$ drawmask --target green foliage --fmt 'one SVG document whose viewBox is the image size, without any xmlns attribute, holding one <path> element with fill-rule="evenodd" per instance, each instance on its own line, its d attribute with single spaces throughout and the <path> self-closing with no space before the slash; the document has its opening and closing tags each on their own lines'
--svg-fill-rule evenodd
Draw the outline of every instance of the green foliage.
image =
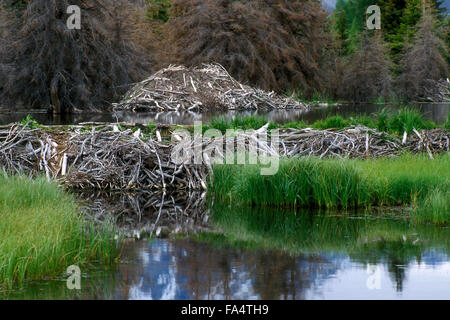
<svg viewBox="0 0 450 320">
<path fill-rule="evenodd" d="M 30 114 L 27 114 L 26 118 L 22 119 L 20 122 L 20 124 L 29 126 L 31 128 L 39 127 L 39 123 L 34 119 L 33 118 Z"/>
<path fill-rule="evenodd" d="M 391 57 L 396 64 L 398 64 L 400 55 L 403 53 L 405 42 L 409 42 L 413 39 L 416 32 L 416 26 L 419 21 L 422 14 L 422 0 L 379 0 L 375 1 L 359 0 L 341 0 L 336 3 L 336 8 L 334 13 L 335 19 L 334 28 L 339 40 L 344 40 L 348 50 L 341 51 L 346 55 L 351 53 L 357 46 L 357 39 L 359 35 L 365 28 L 366 10 L 368 6 L 375 4 L 379 6 L 381 10 L 381 23 L 384 39 L 388 42 L 391 53 Z M 442 0 L 432 0 L 432 7 L 436 10 L 436 14 L 444 20 L 446 15 Z"/>
<path fill-rule="evenodd" d="M 156 125 L 153 121 L 149 121 L 151 122 L 148 122 L 145 129 L 145 133 L 152 134 L 154 134 L 156 129 Z"/>
<path fill-rule="evenodd" d="M 389 112 L 387 108 L 382 108 L 377 114 L 376 125 L 376 129 L 379 131 L 383 132 L 387 132 L 388 130 L 388 124 L 389 116 Z"/>
<path fill-rule="evenodd" d="M 256 248 L 269 250 L 273 249 L 282 250 L 293 254 L 323 251 L 348 252 L 352 258 L 358 261 L 375 263 L 381 259 L 391 259 L 397 263 L 403 261 L 402 265 L 407 265 L 406 261 L 410 260 L 415 263 L 417 258 L 430 246 L 439 246 L 450 252 L 450 240 L 448 228 L 438 228 L 424 224 L 414 224 L 407 220 L 401 219 L 356 219 L 342 215 L 336 216 L 336 212 L 321 212 L 305 210 L 289 210 L 266 208 L 255 208 L 234 206 L 227 206 L 222 203 L 216 203 L 212 209 L 212 222 L 217 230 L 221 230 L 223 234 L 200 234 L 196 240 L 203 241 L 212 241 L 214 245 L 223 247 L 234 246 L 250 249 Z M 373 215 L 379 214 L 374 210 Z"/>
<path fill-rule="evenodd" d="M 414 220 L 422 222 L 430 222 L 436 224 L 442 224 L 449 223 L 450 219 L 450 191 L 447 187 L 447 190 L 443 190 L 439 188 L 436 188 L 427 194 L 427 195 L 423 201 L 419 201 L 414 210 L 413 214 Z"/>
<path fill-rule="evenodd" d="M 160 21 L 167 22 L 169 19 L 169 10 L 171 6 L 170 0 L 146 0 L 149 4 L 147 14 L 147 16 L 151 19 L 162 20 Z"/>
<path fill-rule="evenodd" d="M 438 127 L 435 123 L 425 120 L 419 112 L 409 107 L 404 107 L 395 112 L 386 107 L 370 116 L 366 115 L 354 115 L 347 118 L 338 115 L 334 116 L 330 116 L 322 120 L 318 120 L 311 124 L 309 124 L 301 120 L 288 122 L 284 124 L 278 124 L 270 121 L 264 116 L 237 116 L 233 118 L 222 116 L 217 116 L 212 118 L 209 125 L 202 125 L 202 133 L 211 128 L 217 129 L 224 133 L 229 129 L 239 129 L 246 130 L 253 129 L 257 130 L 269 122 L 268 130 L 279 128 L 293 128 L 300 129 L 304 128 L 325 129 L 340 129 L 352 126 L 363 125 L 370 128 L 377 129 L 378 131 L 398 134 L 402 135 L 405 130 L 411 134 L 413 127 L 417 130 L 426 129 L 432 129 Z M 449 130 L 449 120 L 441 126 Z"/>
<path fill-rule="evenodd" d="M 303 121 L 295 121 L 291 122 L 288 122 L 281 126 L 283 128 L 290 128 L 301 129 L 305 128 L 310 127 L 310 125 Z"/>
</svg>

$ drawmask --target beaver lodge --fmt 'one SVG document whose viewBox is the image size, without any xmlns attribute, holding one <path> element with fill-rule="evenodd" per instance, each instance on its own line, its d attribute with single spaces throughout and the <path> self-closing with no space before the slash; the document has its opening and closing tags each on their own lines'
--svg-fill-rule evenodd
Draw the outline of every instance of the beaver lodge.
<svg viewBox="0 0 450 320">
<path fill-rule="evenodd" d="M 240 83 L 230 76 L 224 67 L 218 64 L 203 64 L 196 67 L 188 68 L 184 66 L 170 66 L 157 72 L 145 80 L 137 84 L 128 92 L 120 103 L 114 104 L 114 111 L 143 111 L 147 112 L 152 111 L 158 112 L 165 111 L 198 111 L 215 109 L 224 110 L 243 110 L 254 109 L 259 110 L 282 109 L 308 109 L 308 105 L 290 98 L 281 96 L 273 92 L 269 92 Z"/>
</svg>

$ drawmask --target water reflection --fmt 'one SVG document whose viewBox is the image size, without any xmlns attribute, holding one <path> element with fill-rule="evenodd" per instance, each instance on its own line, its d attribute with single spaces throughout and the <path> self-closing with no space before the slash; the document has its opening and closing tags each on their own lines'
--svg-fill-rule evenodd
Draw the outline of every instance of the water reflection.
<svg viewBox="0 0 450 320">
<path fill-rule="evenodd" d="M 292 257 L 281 253 L 252 251 L 245 251 L 213 248 L 207 244 L 190 241 L 177 241 L 157 240 L 146 247 L 140 246 L 143 270 L 129 290 L 129 299 L 299 299 L 304 298 L 305 289 L 311 287 L 318 276 L 334 272 L 334 266 L 328 264 L 318 255 Z"/>
<path fill-rule="evenodd" d="M 119 122 L 146 123 L 151 121 L 162 124 L 173 124 L 190 125 L 197 121 L 209 122 L 212 117 L 220 115 L 228 117 L 254 115 L 265 115 L 268 119 L 278 123 L 283 123 L 302 120 L 308 123 L 312 123 L 317 120 L 323 119 L 328 116 L 338 114 L 345 117 L 357 115 L 368 115 L 379 112 L 385 105 L 377 104 L 347 104 L 343 105 L 326 107 L 315 107 L 308 111 L 300 110 L 274 110 L 267 112 L 254 110 L 244 111 L 229 111 L 224 113 L 216 112 L 204 112 L 200 114 L 192 112 L 165 112 L 133 113 L 121 112 L 113 113 L 107 112 L 99 114 L 86 113 L 67 115 L 53 116 L 44 112 L 38 113 L 32 113 L 32 115 L 39 123 L 46 124 L 76 124 L 84 122 Z M 427 104 L 415 104 L 414 107 L 423 114 L 425 118 L 440 124 L 447 121 L 449 114 L 449 103 L 439 103 Z M 0 125 L 19 121 L 26 118 L 27 112 L 17 112 L 13 113 L 0 113 Z M 388 107 L 395 110 L 401 106 L 392 105 Z"/>
<path fill-rule="evenodd" d="M 22 290 L 11 291 L 7 298 L 46 299 L 76 298 L 89 299 L 446 299 L 450 298 L 450 229 L 431 226 L 412 226 L 406 221 L 380 218 L 376 219 L 344 217 L 314 217 L 292 212 L 277 223 L 270 219 L 268 212 L 247 210 L 248 216 L 238 210 L 231 209 L 215 216 L 213 224 L 225 234 L 206 234 L 198 241 L 183 239 L 162 239 L 126 242 L 121 263 L 111 270 L 89 270 L 82 282 L 82 291 L 68 291 L 63 280 L 30 283 Z M 239 218 L 233 223 L 229 220 L 231 212 Z"/>
<path fill-rule="evenodd" d="M 145 237 L 149 235 L 159 237 L 167 237 L 170 233 L 183 234 L 197 233 L 197 232 L 208 229 L 209 209 L 206 204 L 206 193 L 197 191 L 189 192 L 173 191 L 164 193 L 160 192 L 152 192 L 145 190 L 137 192 L 94 192 L 90 191 L 80 191 L 74 192 L 77 199 L 81 201 L 84 214 L 91 219 L 99 223 L 112 220 L 119 231 L 129 237 Z"/>
<path fill-rule="evenodd" d="M 140 243 L 136 248 L 136 253 L 139 257 L 139 264 L 142 271 L 137 273 L 135 278 L 128 288 L 128 295 L 121 298 L 134 299 L 354 299 L 394 299 L 398 298 L 413 299 L 448 299 L 450 295 L 450 266 L 449 257 L 444 251 L 433 249 L 424 253 L 419 261 L 411 261 L 406 265 L 395 265 L 395 272 L 392 268 L 392 261 L 385 260 L 373 265 L 377 271 L 373 273 L 368 269 L 368 265 L 351 258 L 347 253 L 325 252 L 313 254 L 288 255 L 279 252 L 254 250 L 241 250 L 212 247 L 208 244 L 182 240 L 175 241 L 165 240 L 157 240 L 149 244 Z M 371 288 L 368 283 L 370 276 L 378 276 L 379 287 Z M 403 270 L 401 275 L 393 279 L 393 274 L 398 275 L 398 270 Z"/>
</svg>

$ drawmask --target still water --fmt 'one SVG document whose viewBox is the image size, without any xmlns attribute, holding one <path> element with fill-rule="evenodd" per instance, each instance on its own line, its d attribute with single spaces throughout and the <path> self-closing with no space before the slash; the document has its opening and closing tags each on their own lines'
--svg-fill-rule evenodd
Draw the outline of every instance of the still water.
<svg viewBox="0 0 450 320">
<path fill-rule="evenodd" d="M 279 123 L 284 123 L 292 121 L 303 121 L 307 123 L 313 123 L 314 121 L 338 114 L 344 117 L 363 115 L 370 115 L 376 113 L 382 109 L 386 105 L 376 104 L 346 104 L 342 105 L 325 107 L 317 106 L 308 111 L 300 110 L 273 110 L 268 112 L 250 111 L 230 111 L 225 113 L 215 112 L 208 112 L 198 113 L 190 112 L 130 113 L 124 112 L 95 114 L 87 113 L 59 116 L 53 116 L 43 112 L 37 112 L 31 113 L 33 118 L 40 123 L 49 125 L 54 124 L 76 124 L 84 122 L 118 122 L 147 123 L 151 121 L 156 123 L 167 124 L 191 125 L 196 121 L 210 122 L 211 117 L 220 115 L 231 117 L 238 115 L 244 116 L 253 115 L 265 115 L 269 120 Z M 423 103 L 414 105 L 414 106 L 426 119 L 431 120 L 439 124 L 446 122 L 449 116 L 450 103 Z M 28 112 L 20 112 L 8 113 L 0 112 L 0 125 L 20 121 L 27 116 Z M 391 105 L 387 108 L 394 110 L 401 108 L 397 105 Z"/>
<path fill-rule="evenodd" d="M 372 218 L 361 216 L 313 216 L 296 212 L 264 211 L 245 209 L 218 208 L 213 211 L 212 226 L 217 232 L 189 238 L 175 239 L 159 239 L 132 241 L 126 243 L 120 263 L 109 269 L 98 267 L 84 270 L 80 290 L 67 290 L 65 278 L 38 282 L 31 282 L 6 294 L 6 298 L 15 299 L 279 299 L 450 299 L 450 228 L 422 225 L 416 226 L 404 219 L 387 216 Z"/>
</svg>

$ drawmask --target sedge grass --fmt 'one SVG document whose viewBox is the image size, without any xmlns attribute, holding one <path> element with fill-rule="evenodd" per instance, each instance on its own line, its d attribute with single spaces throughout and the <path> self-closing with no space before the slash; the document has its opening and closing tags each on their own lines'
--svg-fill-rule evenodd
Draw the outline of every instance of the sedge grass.
<svg viewBox="0 0 450 320">
<path fill-rule="evenodd" d="M 250 206 L 291 207 L 324 208 L 333 209 L 366 208 L 375 205 L 397 206 L 395 205 L 413 206 L 415 210 L 414 215 L 418 221 L 431 221 L 437 223 L 450 223 L 450 215 L 448 211 L 448 193 L 450 189 L 450 157 L 446 154 L 430 159 L 423 155 L 414 155 L 406 154 L 396 158 L 366 159 L 320 159 L 312 157 L 281 159 L 278 172 L 271 176 L 261 176 L 259 165 L 214 165 L 214 183 L 211 189 L 216 198 L 225 202 Z M 437 217 L 431 219 L 431 215 Z"/>
<path fill-rule="evenodd" d="M 26 279 L 32 279 L 37 280 L 60 275 L 72 264 L 80 266 L 92 261 L 100 263 L 110 263 L 116 258 L 118 253 L 112 225 L 107 224 L 101 227 L 95 227 L 87 223 L 81 215 L 73 197 L 61 190 L 55 185 L 42 178 L 33 180 L 23 177 L 10 177 L 0 176 L 0 288 L 10 287 L 14 282 L 22 282 Z"/>
<path fill-rule="evenodd" d="M 309 124 L 303 121 L 293 121 L 283 124 L 279 124 L 272 122 L 266 117 L 262 115 L 244 116 L 237 116 L 233 118 L 222 116 L 213 117 L 208 125 L 203 126 L 203 130 L 210 128 L 215 128 L 225 133 L 227 129 L 240 129 L 245 130 L 254 129 L 258 129 L 269 122 L 268 129 L 283 128 L 293 128 L 300 129 L 310 127 L 317 129 L 342 129 L 350 126 L 361 125 L 381 131 L 388 132 L 393 134 L 402 135 L 405 131 L 410 133 L 415 129 L 432 129 L 438 127 L 438 125 L 430 121 L 425 120 L 423 116 L 415 109 L 406 106 L 401 108 L 395 112 L 386 108 L 381 109 L 378 113 L 371 115 L 360 115 L 344 118 L 338 115 L 334 116 L 330 116 L 324 119 L 315 121 L 314 123 Z M 448 130 L 449 126 L 448 121 L 440 126 Z"/>
</svg>

